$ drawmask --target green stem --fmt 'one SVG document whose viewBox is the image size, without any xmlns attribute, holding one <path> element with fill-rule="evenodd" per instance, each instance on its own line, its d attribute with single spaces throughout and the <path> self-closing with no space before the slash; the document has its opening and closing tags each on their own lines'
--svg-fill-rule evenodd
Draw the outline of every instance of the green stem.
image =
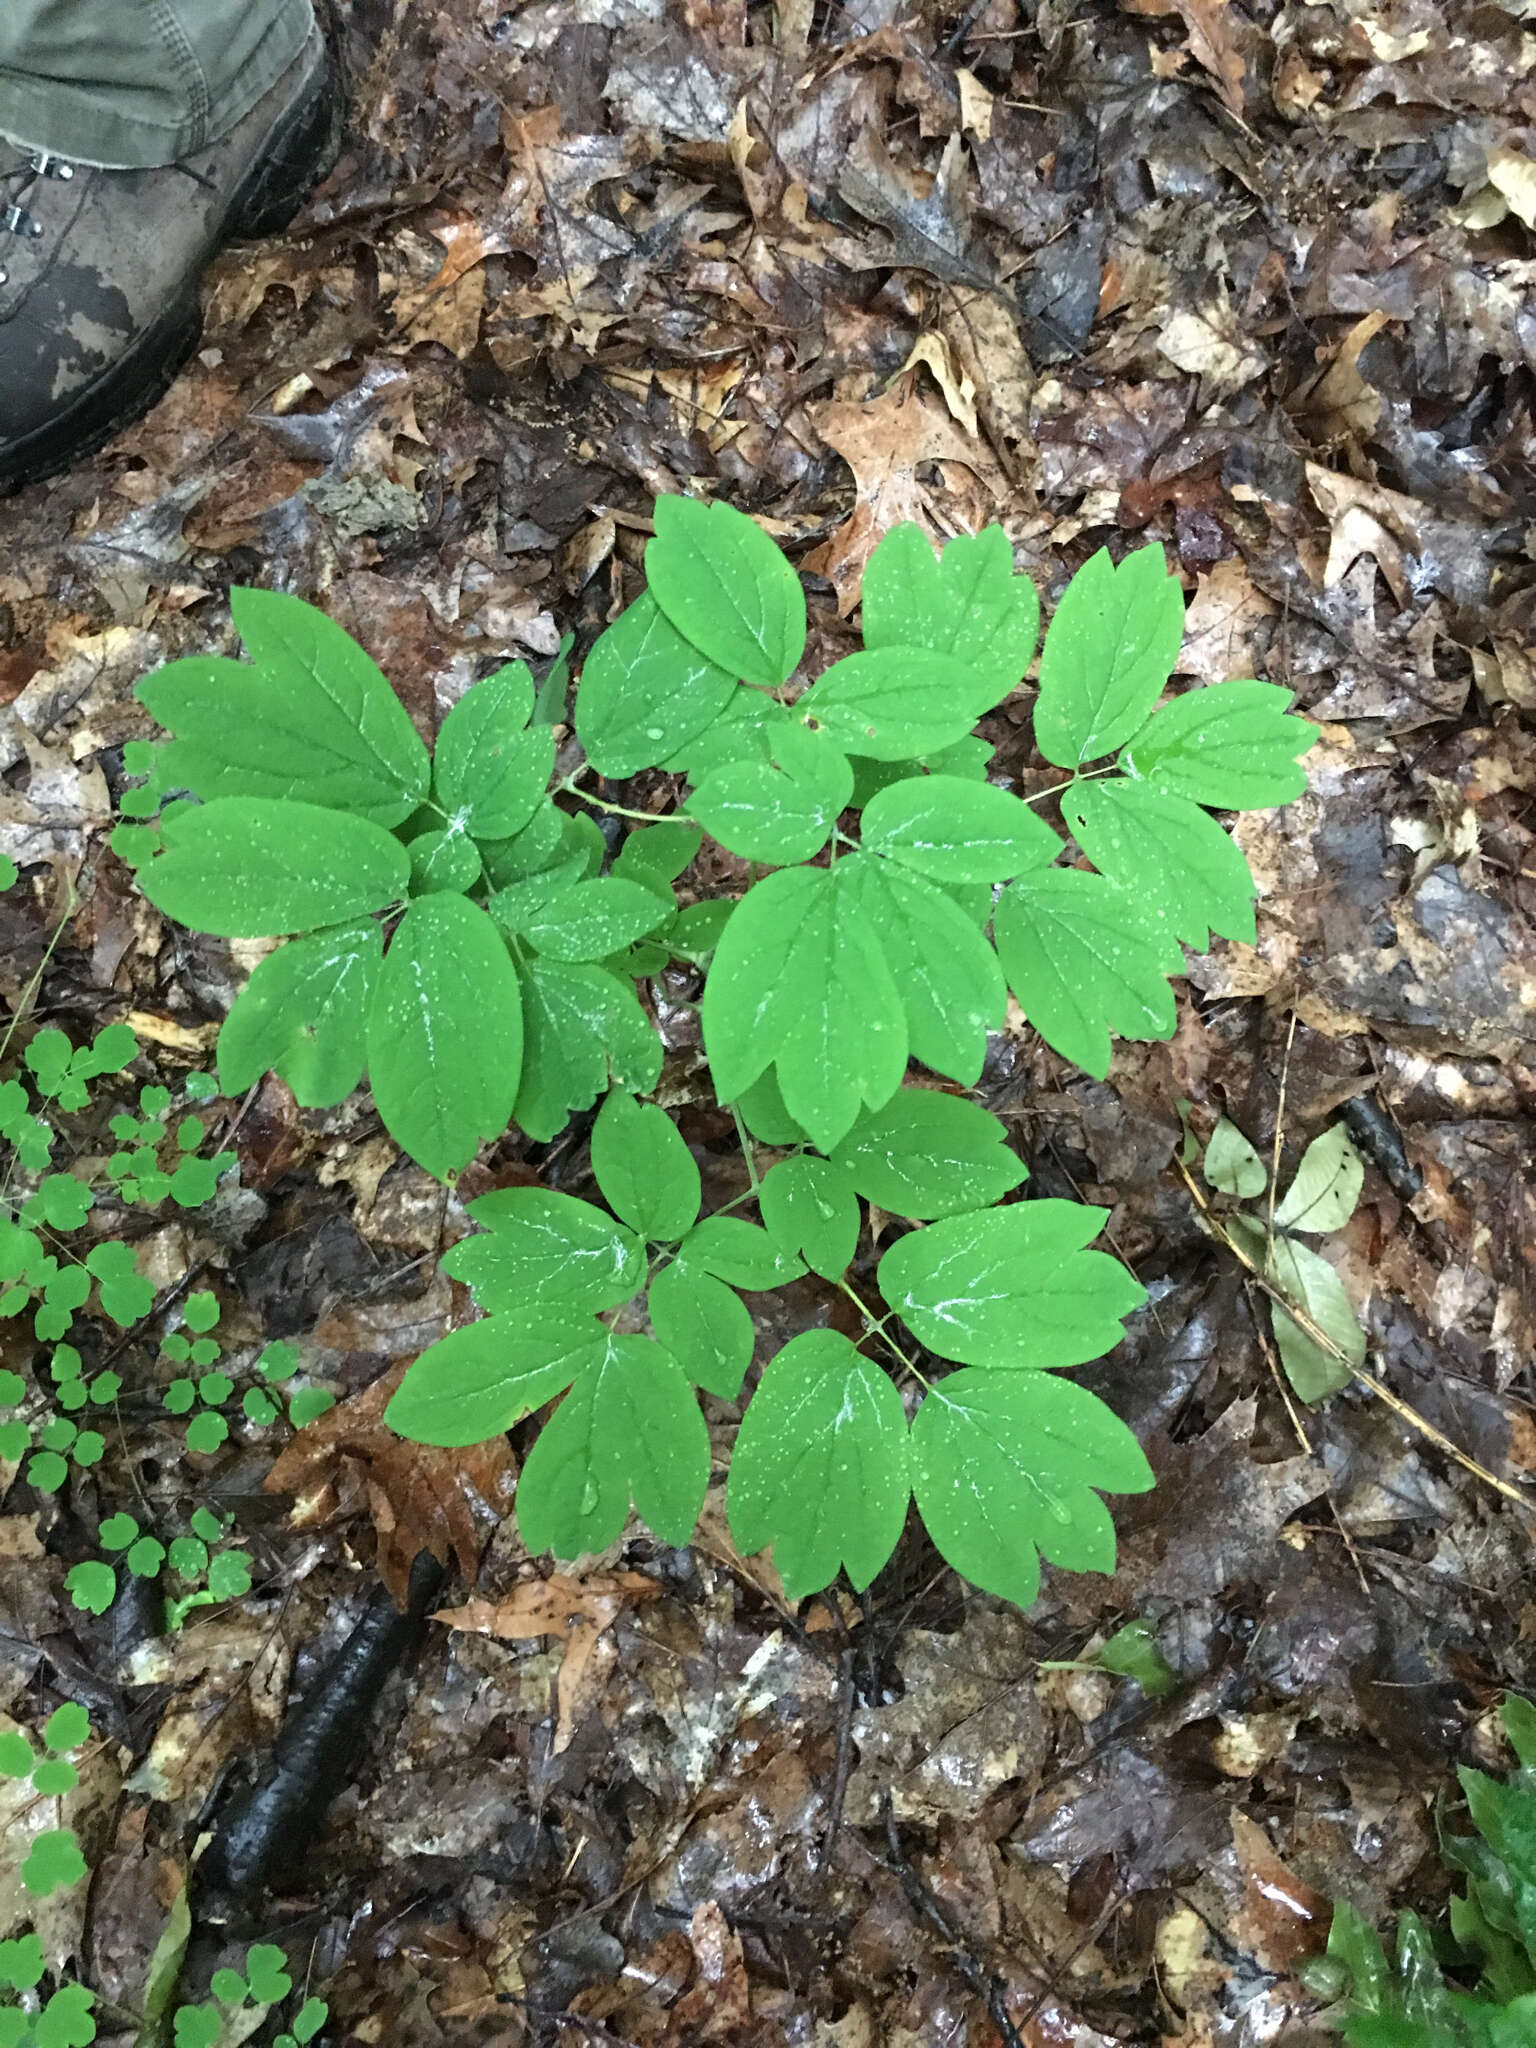
<svg viewBox="0 0 1536 2048">
<path fill-rule="evenodd" d="M 869 1333 L 878 1336 L 905 1369 L 930 1393 L 934 1392 L 933 1384 L 889 1333 L 885 1326 L 887 1319 L 873 1316 L 867 1306 L 845 1279 L 840 1278 L 835 1284 L 847 1297 L 858 1311 Z"/>
<path fill-rule="evenodd" d="M 749 1181 L 749 1193 L 744 1199 L 751 1199 L 757 1196 L 760 1184 L 752 1143 L 738 1106 L 732 1103 L 731 1110 L 747 1169 Z"/>
<path fill-rule="evenodd" d="M 1112 762 L 1101 767 L 1086 771 L 1078 771 L 1064 781 L 1021 799 L 1031 805 L 1042 802 L 1080 782 L 1100 778 L 1118 771 L 1118 763 Z"/>
<path fill-rule="evenodd" d="M 556 785 L 556 792 L 568 794 L 593 807 L 610 814 L 624 817 L 652 826 L 660 821 L 657 814 L 645 812 L 613 803 L 576 787 L 577 777 L 571 775 Z"/>
</svg>

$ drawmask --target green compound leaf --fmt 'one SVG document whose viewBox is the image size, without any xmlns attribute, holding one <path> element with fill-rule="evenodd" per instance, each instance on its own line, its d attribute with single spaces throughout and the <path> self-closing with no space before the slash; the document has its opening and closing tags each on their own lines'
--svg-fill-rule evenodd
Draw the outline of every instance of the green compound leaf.
<svg viewBox="0 0 1536 2048">
<path fill-rule="evenodd" d="M 695 1385 L 728 1401 L 736 1398 L 754 1350 L 754 1330 L 750 1312 L 731 1288 L 707 1271 L 674 1261 L 653 1278 L 648 1293 L 649 1318 L 657 1338 Z"/>
<path fill-rule="evenodd" d="M 682 1238 L 697 1219 L 701 1197 L 700 1172 L 687 1146 L 666 1112 L 653 1105 L 643 1105 L 622 1091 L 611 1091 L 595 1121 L 591 1138 L 591 1165 L 600 1190 L 614 1212 L 646 1239 L 665 1243 Z"/>
<path fill-rule="evenodd" d="M 689 800 L 689 810 L 723 846 L 743 859 L 784 864 L 809 860 L 822 849 L 853 792 L 853 771 L 846 757 L 820 735 L 796 724 L 787 724 L 772 738 L 769 762 L 736 762 L 719 768 L 705 778 Z"/>
<path fill-rule="evenodd" d="M 1125 756 L 1131 772 L 1163 791 L 1220 809 L 1262 808 L 1290 802 L 1306 789 L 1306 776 L 1297 759 L 1316 741 L 1316 728 L 1306 719 L 1288 715 L 1292 694 L 1280 687 L 1253 680 L 1238 680 L 1190 689 L 1163 706 L 1136 734 Z"/>
<path fill-rule="evenodd" d="M 1060 838 L 1021 799 L 983 782 L 939 774 L 897 781 L 878 792 L 864 809 L 860 839 L 866 852 L 878 853 L 939 883 L 986 883 L 1010 878 L 1026 869 L 1049 866 L 1063 848 Z"/>
<path fill-rule="evenodd" d="M 653 890 L 633 881 L 612 876 L 569 883 L 554 889 L 522 922 L 520 928 L 539 952 L 553 959 L 577 963 L 602 961 L 663 923 L 672 912 Z"/>
<path fill-rule="evenodd" d="M 799 579 L 777 546 L 753 520 L 729 506 L 669 494 L 658 497 L 654 509 L 655 536 L 646 549 L 645 572 L 651 594 L 674 627 L 717 666 L 748 682 L 772 689 L 785 682 L 799 661 L 806 638 L 806 606 Z"/>
<path fill-rule="evenodd" d="M 517 834 L 529 823 L 546 790 L 554 760 L 554 734 L 548 725 L 527 730 L 534 703 L 533 681 L 525 663 L 514 661 L 471 687 L 447 714 L 437 737 L 433 770 L 436 795 L 451 819 L 476 839 L 500 840 Z"/>
<path fill-rule="evenodd" d="M 704 1039 L 719 1099 L 732 1100 L 774 1063 L 787 1110 L 825 1152 L 845 1135 L 862 1107 L 886 1102 L 899 1084 L 907 1062 L 908 1034 L 898 986 L 844 861 L 832 869 L 791 868 L 758 882 L 735 908 L 716 949 L 702 1004 Z"/>
<path fill-rule="evenodd" d="M 699 736 L 722 713 L 738 689 L 734 671 L 718 665 L 680 633 L 647 590 L 610 625 L 589 651 L 576 693 L 575 722 L 577 735 L 592 766 L 606 776 L 626 777 L 665 761 Z"/>
<path fill-rule="evenodd" d="M 1115 1559 L 1114 1525 L 1095 1488 L 1118 1492 L 1146 1491 L 1154 1478 L 1136 1438 L 1103 1402 L 1083 1388 L 1049 1375 L 965 1371 L 947 1377 L 923 1402 L 912 1424 L 910 1450 L 913 1491 L 927 1530 L 942 1555 L 961 1575 L 983 1590 L 1028 1608 L 1039 1589 L 1039 1557 L 1074 1571 L 1112 1572 Z"/>
<path fill-rule="evenodd" d="M 518 1525 L 529 1551 L 568 1559 L 604 1548 L 622 1533 L 631 1505 L 661 1541 L 682 1545 L 691 1535 L 707 1487 L 710 1459 L 708 1432 L 691 1386 L 674 1360 L 658 1344 L 639 1336 L 610 1334 L 596 1360 L 585 1367 L 532 1448 L 519 1479 L 516 1506 Z"/>
<path fill-rule="evenodd" d="M 896 1215 L 924 1219 L 948 1216 L 993 1205 L 1028 1176 L 1024 1163 L 1008 1148 L 1003 1123 L 969 1100 L 925 1089 L 903 1087 L 887 1105 L 863 1116 L 832 1156 L 860 1194 Z"/>
<path fill-rule="evenodd" d="M 840 1152 L 833 1161 L 801 1154 L 776 1164 L 763 1179 L 759 1191 L 759 1204 L 766 1229 L 779 1246 L 802 1257 L 809 1269 L 824 1278 L 835 1280 L 842 1275 L 854 1257 L 861 1221 L 854 1180 Z"/>
<path fill-rule="evenodd" d="M 42 1219 L 56 1230 L 68 1231 L 79 1228 L 93 1205 L 94 1199 L 89 1188 L 70 1173 L 48 1175 L 40 1184 L 33 1199 L 37 1202 Z"/>
<path fill-rule="evenodd" d="M 482 859 L 474 843 L 458 827 L 425 832 L 410 842 L 410 892 L 414 896 L 445 892 L 465 893 L 472 889 L 482 874 Z"/>
<path fill-rule="evenodd" d="M 330 1107 L 342 1101 L 359 1083 L 366 1060 L 366 1022 L 383 955 L 381 930 L 375 922 L 348 925 L 289 942 L 259 963 L 220 1029 L 217 1050 L 220 1084 L 226 1094 L 240 1094 L 269 1069 L 278 1073 L 304 1107 Z"/>
<path fill-rule="evenodd" d="M 906 521 L 887 532 L 869 559 L 862 584 L 862 632 L 866 648 L 921 647 L 950 656 L 993 681 L 998 699 L 1020 683 L 1033 655 L 1038 628 L 1038 598 L 1029 578 L 1013 574 L 1012 549 L 1002 527 L 993 524 L 977 535 L 951 538 L 938 559 L 921 527 Z"/>
<path fill-rule="evenodd" d="M 524 1005 L 525 1046 L 522 1078 L 515 1109 L 516 1121 L 530 1137 L 547 1141 L 566 1125 L 570 1111 L 587 1108 L 610 1083 L 641 1092 L 654 1088 L 660 1076 L 663 1055 L 660 1040 L 639 1002 L 632 984 L 604 967 L 531 958 L 520 966 Z"/>
<path fill-rule="evenodd" d="M 137 694 L 158 722 L 178 735 L 162 748 L 158 771 L 162 787 L 187 787 L 206 800 L 228 797 L 290 799 L 346 811 L 386 828 L 402 822 L 428 794 L 429 757 L 400 701 L 370 657 L 332 620 L 294 597 L 239 587 L 230 592 L 233 619 L 254 659 L 254 665 L 198 656 L 162 668 L 139 684 Z"/>
<path fill-rule="evenodd" d="M 867 928 L 875 933 L 897 989 L 913 1056 L 937 1072 L 971 1087 L 979 1079 L 985 1057 L 987 1031 L 1001 1026 L 1006 1012 L 1006 988 L 999 960 L 978 926 L 946 890 L 885 860 L 861 853 L 839 863 L 838 877 L 860 907 Z"/>
<path fill-rule="evenodd" d="M 1102 1228 L 1109 1212 L 1085 1204 L 1051 1199 L 1031 1201 L 934 1223 L 899 1240 L 880 1260 L 879 1284 L 885 1299 L 933 1353 L 960 1363 L 1002 1369 L 1067 1367 L 1102 1356 L 1122 1339 L 1122 1318 L 1143 1303 L 1146 1294 L 1115 1258 L 1083 1248 Z"/>
<path fill-rule="evenodd" d="M 235 797 L 179 808 L 164 828 L 165 849 L 138 877 L 146 897 L 164 914 L 192 929 L 227 937 L 277 936 L 351 922 L 404 897 L 409 877 L 409 856 L 398 840 L 368 820 L 306 803 Z"/>
<path fill-rule="evenodd" d="M 995 941 L 1004 972 L 1030 1023 L 1057 1052 L 1101 1080 L 1107 1074 L 1111 1055 L 1110 1033 L 1139 1040 L 1170 1038 L 1176 1026 L 1175 1000 L 1166 976 L 1183 970 L 1183 956 L 1177 944 L 1161 929 L 1143 923 L 1136 899 L 1102 876 L 1078 869 L 1052 869 L 1022 877 L 1007 888 L 997 903 L 994 922 Z"/>
<path fill-rule="evenodd" d="M 32 1774 L 33 1789 L 40 1795 L 46 1797 L 62 1796 L 75 1789 L 79 1782 L 79 1773 L 75 1766 L 67 1760 L 54 1758 L 39 1762 Z"/>
<path fill-rule="evenodd" d="M 0 1941 L 0 1982 L 9 1988 L 24 1990 L 32 1989 L 41 1981 L 46 1966 L 40 1938 L 33 1933 L 22 1937 Z"/>
<path fill-rule="evenodd" d="M 251 1560 L 247 1554 L 236 1550 L 224 1551 L 212 1559 L 208 1571 L 208 1591 L 213 1600 L 220 1601 L 242 1598 L 250 1592 L 252 1581 Z M 299 1418 L 294 1416 L 295 1427 L 300 1426 Z M 297 1396 L 293 1407 L 298 1408 Z"/>
<path fill-rule="evenodd" d="M 87 2048 L 96 2038 L 96 2026 L 91 2014 L 97 1995 L 80 1984 L 71 1982 L 63 1985 L 51 1995 L 34 2023 L 36 2048 Z"/>
<path fill-rule="evenodd" d="M 35 1837 L 21 1870 L 22 1883 L 27 1891 L 37 1897 L 45 1897 L 74 1885 L 87 1875 L 87 1866 L 74 1832 L 68 1828 L 43 1831 Z"/>
<path fill-rule="evenodd" d="M 538 1188 L 512 1188 L 486 1195 L 468 1205 L 468 1215 L 484 1228 L 451 1248 L 442 1261 L 445 1272 L 469 1285 L 481 1307 L 491 1312 L 527 1313 L 535 1309 L 562 1315 L 617 1306 L 643 1286 L 645 1267 L 643 1244 L 635 1235 L 593 1205 L 566 1195 Z"/>
<path fill-rule="evenodd" d="M 1212 931 L 1251 945 L 1257 937 L 1254 910 L 1255 885 L 1242 852 L 1214 818 L 1192 802 L 1139 782 L 1116 778 L 1081 782 L 1062 795 L 1062 812 L 1084 851 L 1104 875 L 1124 889 L 1181 940 L 1204 951 Z"/>
<path fill-rule="evenodd" d="M 261 2004 L 275 2004 L 287 1997 L 293 1987 L 284 1950 L 273 1943 L 257 1943 L 247 1950 L 246 1967 L 249 1996 L 255 2002 Z"/>
<path fill-rule="evenodd" d="M 907 1421 L 900 1396 L 885 1374 L 836 1331 L 812 1330 L 789 1341 L 770 1362 L 745 1414 L 733 1452 L 726 1499 L 733 1539 L 745 1555 L 773 1544 L 773 1560 L 791 1601 L 825 1588 L 844 1567 L 856 1591 L 864 1589 L 890 1558 L 902 1531 L 910 1496 Z"/>
<path fill-rule="evenodd" d="M 830 738 L 850 752 L 882 761 L 903 761 L 930 754 L 960 741 L 1002 694 L 995 680 L 965 667 L 953 658 L 921 648 L 889 647 L 852 654 L 833 664 L 798 700 L 795 709 L 803 717 L 814 717 Z"/>
<path fill-rule="evenodd" d="M 731 1285 L 749 1291 L 763 1291 L 778 1287 L 801 1275 L 804 1270 L 799 1259 L 770 1236 L 767 1231 L 733 1216 L 710 1216 L 696 1226 L 682 1242 L 678 1258 L 687 1269 L 707 1271 Z"/>
<path fill-rule="evenodd" d="M 1102 548 L 1070 579 L 1045 635 L 1035 716 L 1035 741 L 1046 760 L 1071 770 L 1114 751 L 1142 729 L 1177 660 L 1186 613 L 1181 586 L 1167 571 L 1162 548 L 1155 545 L 1130 553 L 1117 568 Z"/>
<path fill-rule="evenodd" d="M 498 1136 L 507 1126 L 518 1091 L 523 1039 L 520 985 L 505 944 L 485 912 L 462 896 L 436 895 L 414 901 L 397 927 L 377 979 L 366 1023 L 369 1078 L 379 1112 L 392 1136 L 428 1171 L 444 1179 L 462 1169 L 483 1141 Z"/>
<path fill-rule="evenodd" d="M 196 2005 L 179 2005 L 174 2014 L 174 2048 L 215 2048 L 223 2031 L 223 2018 L 218 2007 L 210 2001 Z"/>
<path fill-rule="evenodd" d="M 1330 1128 L 1309 1144 L 1299 1164 L 1294 1179 L 1276 1211 L 1273 1222 L 1281 1228 L 1316 1233 L 1341 1230 L 1353 1214 L 1363 1186 L 1364 1164 L 1341 1123 Z"/>
</svg>

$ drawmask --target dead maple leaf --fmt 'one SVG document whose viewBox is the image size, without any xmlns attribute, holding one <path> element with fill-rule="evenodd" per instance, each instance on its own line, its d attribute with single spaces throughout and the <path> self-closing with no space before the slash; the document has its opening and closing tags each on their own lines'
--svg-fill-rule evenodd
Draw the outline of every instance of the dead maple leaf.
<svg viewBox="0 0 1536 2048">
<path fill-rule="evenodd" d="M 517 1473 L 509 1440 L 504 1436 L 461 1450 L 415 1444 L 396 1435 L 383 1421 L 385 1407 L 413 1361 L 406 1358 L 362 1391 L 303 1428 L 279 1457 L 264 1482 L 265 1490 L 299 1495 L 292 1519 L 299 1524 L 320 1519 L 334 1505 L 333 1485 L 339 1465 L 349 1461 L 361 1467 L 367 1489 L 369 1512 L 378 1536 L 378 1568 L 402 1612 L 412 1561 L 424 1549 L 445 1565 L 451 1555 L 467 1578 L 474 1579 L 485 1541 L 511 1508 Z"/>
<path fill-rule="evenodd" d="M 824 440 L 850 464 L 858 494 L 851 517 L 806 559 L 804 566 L 830 579 L 837 590 L 839 612 L 845 616 L 853 610 L 868 557 L 884 533 L 901 521 L 914 520 L 931 530 L 935 527 L 929 491 L 918 481 L 918 466 L 931 461 L 966 464 L 995 503 L 1007 496 L 1007 482 L 985 441 L 965 434 L 943 408 L 916 389 L 915 372 L 907 372 L 881 397 L 866 403 L 835 401 L 808 408 L 811 421 Z"/>
<path fill-rule="evenodd" d="M 624 1607 L 659 1597 L 660 1587 L 651 1579 L 634 1572 L 594 1573 L 581 1579 L 555 1572 L 520 1582 L 505 1600 L 472 1599 L 459 1607 L 440 1610 L 433 1618 L 455 1629 L 513 1641 L 552 1636 L 564 1643 L 556 1687 L 557 1719 L 552 1752 L 559 1755 L 568 1747 L 577 1725 L 594 1700 L 613 1658 L 598 1656 L 599 1646 Z"/>
</svg>

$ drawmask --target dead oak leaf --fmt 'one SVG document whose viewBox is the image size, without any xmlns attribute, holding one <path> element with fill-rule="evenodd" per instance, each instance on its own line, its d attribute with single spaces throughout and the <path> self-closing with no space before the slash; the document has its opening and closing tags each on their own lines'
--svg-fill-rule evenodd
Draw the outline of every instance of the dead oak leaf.
<svg viewBox="0 0 1536 2048">
<path fill-rule="evenodd" d="M 1147 16 L 1179 15 L 1184 25 L 1190 53 L 1215 82 L 1221 99 L 1231 113 L 1240 117 L 1244 109 L 1243 81 L 1246 63 L 1236 41 L 1229 13 L 1229 0 L 1121 0 L 1126 12 Z"/>
<path fill-rule="evenodd" d="M 839 614 L 848 615 L 856 604 L 865 565 L 877 542 L 892 526 L 912 519 L 930 529 L 936 526 L 930 489 L 918 480 L 919 466 L 936 461 L 967 465 L 995 503 L 1004 500 L 1008 484 L 986 442 L 965 434 L 944 409 L 917 390 L 910 372 L 880 397 L 870 402 L 833 401 L 807 408 L 812 424 L 824 440 L 847 461 L 854 474 L 857 501 L 849 519 L 806 559 L 804 566 L 828 578 L 837 589 Z"/>
<path fill-rule="evenodd" d="M 509 1441 L 503 1436 L 463 1450 L 414 1444 L 396 1435 L 384 1422 L 384 1409 L 413 1360 L 404 1359 L 368 1387 L 303 1428 L 275 1462 L 264 1483 L 265 1490 L 300 1495 L 294 1519 L 314 1519 L 313 1503 L 326 1496 L 343 1464 L 360 1466 L 366 1486 L 369 1512 L 378 1536 L 380 1573 L 403 1612 L 412 1561 L 424 1549 L 445 1565 L 451 1556 L 468 1579 L 475 1576 L 485 1541 L 511 1508 L 517 1470 Z"/>
<path fill-rule="evenodd" d="M 655 1581 L 635 1572 L 595 1573 L 579 1578 L 553 1571 L 549 1576 L 525 1579 L 502 1601 L 474 1598 L 458 1607 L 440 1610 L 433 1618 L 454 1629 L 513 1641 L 552 1636 L 564 1645 L 556 1686 L 557 1716 L 553 1754 L 566 1750 L 583 1715 L 591 1706 L 613 1659 L 599 1655 L 600 1646 L 623 1608 L 657 1598 L 661 1589 Z"/>
</svg>

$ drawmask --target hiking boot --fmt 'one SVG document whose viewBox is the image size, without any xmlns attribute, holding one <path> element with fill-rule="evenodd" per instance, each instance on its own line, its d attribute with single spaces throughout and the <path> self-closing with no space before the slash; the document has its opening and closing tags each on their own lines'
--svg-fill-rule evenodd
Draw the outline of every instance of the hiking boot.
<svg viewBox="0 0 1536 2048">
<path fill-rule="evenodd" d="M 148 170 L 101 170 L 0 142 L 0 496 L 57 472 L 105 443 L 162 398 L 201 337 L 199 274 L 224 241 L 276 232 L 287 224 L 334 160 L 340 135 L 340 97 L 318 29 L 293 64 L 227 135 L 172 165 Z"/>
</svg>

